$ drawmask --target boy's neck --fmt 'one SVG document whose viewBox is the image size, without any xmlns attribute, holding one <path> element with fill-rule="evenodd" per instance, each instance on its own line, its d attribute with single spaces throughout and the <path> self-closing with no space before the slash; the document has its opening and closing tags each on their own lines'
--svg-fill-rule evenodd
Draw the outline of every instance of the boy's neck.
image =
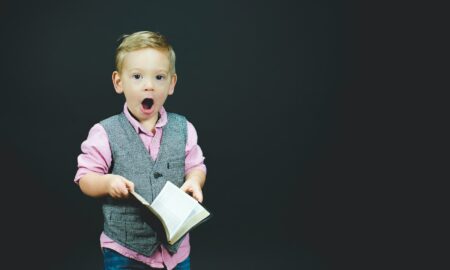
<svg viewBox="0 0 450 270">
<path fill-rule="evenodd" d="M 140 122 L 140 123 L 144 128 L 146 131 L 152 133 L 154 136 L 156 129 L 155 131 L 155 126 L 159 118 L 160 118 L 159 113 L 156 116 L 146 120 Z"/>
</svg>

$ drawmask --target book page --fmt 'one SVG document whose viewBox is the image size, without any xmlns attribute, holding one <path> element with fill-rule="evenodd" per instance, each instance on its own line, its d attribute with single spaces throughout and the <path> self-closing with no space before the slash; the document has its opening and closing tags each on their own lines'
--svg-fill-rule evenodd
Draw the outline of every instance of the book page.
<svg viewBox="0 0 450 270">
<path fill-rule="evenodd" d="M 178 228 L 174 236 L 173 237 L 173 242 L 177 241 L 187 232 L 198 223 L 210 215 L 210 214 L 202 205 L 198 204 L 197 205 L 196 207 L 195 207 L 187 218 L 185 222 Z"/>
<path fill-rule="evenodd" d="M 196 200 L 191 197 L 172 183 L 168 181 L 159 194 L 152 203 L 151 206 L 154 211 L 158 212 L 159 216 L 163 219 L 165 223 L 169 233 L 168 238 L 171 239 L 176 232 L 177 228 L 189 217 L 191 213 L 198 204 Z"/>
</svg>

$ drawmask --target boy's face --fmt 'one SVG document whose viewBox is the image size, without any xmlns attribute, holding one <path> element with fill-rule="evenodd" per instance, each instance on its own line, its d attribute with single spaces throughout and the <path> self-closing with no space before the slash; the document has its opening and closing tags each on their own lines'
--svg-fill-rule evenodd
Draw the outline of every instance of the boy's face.
<svg viewBox="0 0 450 270">
<path fill-rule="evenodd" d="M 128 108 L 133 115 L 140 122 L 152 119 L 157 119 L 159 110 L 163 105 L 168 95 L 173 95 L 177 77 L 176 74 L 170 74 L 170 63 L 167 52 L 156 49 L 148 48 L 130 52 L 126 54 L 123 60 L 121 73 L 114 71 L 112 77 L 114 86 L 117 93 L 124 93 Z"/>
</svg>

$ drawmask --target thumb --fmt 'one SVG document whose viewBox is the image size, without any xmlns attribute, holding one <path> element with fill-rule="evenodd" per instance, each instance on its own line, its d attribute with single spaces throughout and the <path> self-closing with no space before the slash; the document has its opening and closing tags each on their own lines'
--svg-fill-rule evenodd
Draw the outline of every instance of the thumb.
<svg viewBox="0 0 450 270">
<path fill-rule="evenodd" d="M 129 191 L 134 191 L 134 183 L 131 181 L 124 178 L 124 183 L 126 187 Z"/>
<path fill-rule="evenodd" d="M 193 189 L 192 196 L 194 198 L 199 202 L 201 203 L 203 200 L 203 195 L 201 189 Z"/>
<path fill-rule="evenodd" d="M 183 184 L 180 188 L 182 191 L 187 192 L 189 188 L 187 184 L 185 183 L 187 182 L 183 183 Z"/>
</svg>

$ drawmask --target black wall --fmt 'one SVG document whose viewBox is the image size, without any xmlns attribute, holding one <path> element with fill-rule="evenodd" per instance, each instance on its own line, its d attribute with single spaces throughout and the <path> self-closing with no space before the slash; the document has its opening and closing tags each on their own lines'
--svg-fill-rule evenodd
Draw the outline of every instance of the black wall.
<svg viewBox="0 0 450 270">
<path fill-rule="evenodd" d="M 102 221 L 98 201 L 83 195 L 73 182 L 80 146 L 92 125 L 122 109 L 124 98 L 115 94 L 111 81 L 114 53 L 120 35 L 141 30 L 159 31 L 169 38 L 177 54 L 178 82 L 175 93 L 165 105 L 168 110 L 186 115 L 197 129 L 208 169 L 207 183 L 204 189 L 205 203 L 215 216 L 192 233 L 192 269 L 386 269 L 388 259 L 400 258 L 396 252 L 403 238 L 392 237 L 402 216 L 386 204 L 400 193 L 388 180 L 404 177 L 398 168 L 409 167 L 401 155 L 413 142 L 402 140 L 400 145 L 393 143 L 404 122 L 401 96 L 395 90 L 403 87 L 398 79 L 408 73 L 402 67 L 409 54 L 399 44 L 403 23 L 395 19 L 401 10 L 384 6 L 365 6 L 336 1 L 182 1 L 176 3 L 157 1 L 47 1 L 4 1 L 0 2 L 1 44 L 1 119 L 3 238 L 1 245 L 8 247 L 7 260 L 21 262 L 19 269 L 35 266 L 39 269 L 100 269 L 102 264 L 99 243 Z"/>
</svg>

